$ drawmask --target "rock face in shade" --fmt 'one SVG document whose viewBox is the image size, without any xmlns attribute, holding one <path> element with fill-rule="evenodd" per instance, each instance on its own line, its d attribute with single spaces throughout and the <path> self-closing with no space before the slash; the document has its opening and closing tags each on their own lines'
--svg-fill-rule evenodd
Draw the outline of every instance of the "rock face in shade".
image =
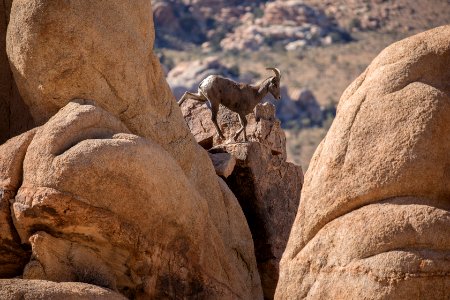
<svg viewBox="0 0 450 300">
<path fill-rule="evenodd" d="M 12 3 L 12 0 L 8 0 L 0 2 L 0 117 L 0 145 L 8 139 L 26 131 L 34 126 L 34 123 L 27 107 L 20 96 L 12 74 L 6 53 L 6 37 L 7 27 L 9 20 L 9 16 Z"/>
<path fill-rule="evenodd" d="M 30 253 L 21 246 L 20 239 L 14 227 L 11 216 L 10 203 L 14 198 L 16 192 L 21 182 L 22 164 L 28 146 L 34 135 L 34 130 L 33 130 L 12 139 L 0 146 L 0 278 L 7 278 L 17 276 L 21 274 L 24 266 L 29 261 Z"/>
<path fill-rule="evenodd" d="M 23 165 L 23 182 L 13 204 L 13 219 L 22 243 L 30 243 L 32 247 L 32 258 L 25 268 L 23 278 L 28 279 L 40 279 L 54 281 L 80 281 L 116 290 L 129 297 L 158 298 L 185 296 L 212 298 L 240 298 L 247 299 L 261 297 L 261 289 L 250 231 L 238 202 L 222 181 L 216 178 L 224 207 L 222 211 L 213 210 L 192 184 L 172 156 L 155 142 L 132 134 L 118 118 L 86 101 L 81 100 L 68 104 L 38 130 L 26 153 Z M 228 225 L 219 229 L 216 223 Z"/>
<path fill-rule="evenodd" d="M 6 280 L 0 280 L 0 298 L 6 300 L 26 299 L 45 300 L 56 300 L 60 299 L 75 300 L 81 299 L 92 300 L 125 300 L 126 298 L 119 294 L 110 290 L 96 286 L 77 282 L 71 282 L 59 283 L 39 280 L 4 279 Z"/>
<path fill-rule="evenodd" d="M 393 44 L 380 53 L 362 75 L 346 89 L 340 101 L 336 118 L 327 135 L 315 153 L 306 177 L 300 207 L 281 263 L 280 278 L 276 293 L 276 299 L 355 299 L 409 299 L 413 298 L 446 299 L 450 288 L 450 171 L 450 26 L 443 26 Z"/>
<path fill-rule="evenodd" d="M 278 278 L 278 265 L 286 245 L 299 203 L 301 190 L 303 182 L 303 174 L 301 167 L 286 162 L 286 140 L 279 121 L 275 118 L 275 107 L 271 104 L 257 104 L 253 114 L 248 115 L 247 135 L 250 142 L 246 143 L 233 142 L 229 139 L 225 142 L 221 141 L 215 136 L 210 140 L 213 146 L 209 151 L 213 155 L 230 154 L 236 159 L 236 164 L 231 174 L 227 177 L 226 182 L 238 199 L 243 209 L 251 230 L 255 245 L 255 252 L 262 283 L 265 298 L 269 299 L 273 298 Z M 202 138 L 215 134 L 214 127 L 208 116 L 209 110 L 205 105 L 188 100 L 183 105 L 182 110 L 194 136 L 203 142 Z M 226 138 L 231 137 L 241 127 L 236 115 L 225 108 L 221 106 L 218 119 L 222 130 Z"/>
</svg>

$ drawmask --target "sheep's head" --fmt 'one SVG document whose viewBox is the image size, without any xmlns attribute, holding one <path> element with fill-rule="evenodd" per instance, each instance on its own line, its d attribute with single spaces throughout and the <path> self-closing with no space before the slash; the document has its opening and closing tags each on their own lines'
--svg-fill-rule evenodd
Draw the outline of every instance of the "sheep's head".
<svg viewBox="0 0 450 300">
<path fill-rule="evenodd" d="M 279 69 L 275 68 L 267 68 L 267 70 L 273 70 L 276 76 L 272 77 L 271 77 L 268 89 L 275 99 L 280 100 L 281 98 L 280 82 L 281 78 L 281 73 Z"/>
</svg>

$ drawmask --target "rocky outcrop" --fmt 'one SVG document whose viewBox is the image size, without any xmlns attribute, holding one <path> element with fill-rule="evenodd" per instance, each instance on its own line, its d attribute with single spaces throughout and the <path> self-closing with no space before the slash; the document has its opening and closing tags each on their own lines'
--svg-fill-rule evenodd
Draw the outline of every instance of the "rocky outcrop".
<svg viewBox="0 0 450 300">
<path fill-rule="evenodd" d="M 152 49 L 154 36 L 150 1 L 135 1 L 131 4 L 121 1 L 80 1 L 18 0 L 13 3 L 7 39 L 8 54 L 18 87 L 36 122 L 42 125 L 37 131 L 24 156 L 19 188 L 12 204 L 13 221 L 21 242 L 32 247 L 32 258 L 23 271 L 23 278 L 57 281 L 81 281 L 113 289 L 129 297 L 158 298 L 194 297 L 215 298 L 262 298 L 262 293 L 250 230 L 237 200 L 221 178 L 217 176 L 207 153 L 196 143 L 184 121 Z M 91 100 L 75 100 L 80 97 Z"/>
<path fill-rule="evenodd" d="M 306 4 L 323 9 L 326 15 L 334 17 L 339 25 L 352 31 L 362 31 L 371 30 L 381 32 L 391 32 L 403 33 L 431 28 L 448 23 L 448 16 L 450 13 L 450 5 L 444 1 L 436 1 L 432 2 L 425 0 L 416 1 L 412 2 L 407 0 L 386 1 L 380 0 L 367 0 L 363 1 L 341 0 L 330 1 L 316 0 L 304 0 Z"/>
<path fill-rule="evenodd" d="M 247 135 L 250 143 L 234 142 L 229 139 L 225 142 L 220 140 L 215 136 L 209 140 L 211 149 L 209 151 L 212 155 L 225 154 L 230 154 L 237 160 L 232 173 L 226 178 L 226 182 L 238 199 L 249 224 L 255 244 L 255 251 L 264 292 L 265 298 L 269 299 L 273 297 L 278 278 L 278 265 L 285 247 L 300 199 L 300 194 L 303 182 L 303 174 L 300 167 L 286 162 L 286 140 L 279 121 L 275 119 L 275 108 L 271 103 L 257 104 L 253 114 L 248 115 Z M 214 126 L 210 120 L 206 106 L 192 101 L 188 100 L 182 105 L 182 110 L 194 136 L 204 145 L 211 134 L 215 134 Z M 222 106 L 219 111 L 219 124 L 226 138 L 230 138 L 241 127 L 236 115 Z"/>
<path fill-rule="evenodd" d="M 208 44 L 210 47 L 217 48 L 220 41 L 226 33 L 230 31 L 239 23 L 242 16 L 243 15 L 257 9 L 261 2 L 265 2 L 267 0 L 232 0 L 228 1 L 206 0 L 153 0 L 155 24 L 158 28 L 156 39 L 157 46 L 162 47 L 167 47 L 182 50 L 188 45 L 196 44 L 199 45 L 203 43 Z"/>
<path fill-rule="evenodd" d="M 223 39 L 220 44 L 224 50 L 237 50 L 242 51 L 257 50 L 263 47 L 269 49 L 275 45 L 279 45 L 289 51 L 301 49 L 310 46 L 318 46 L 331 44 L 337 42 L 346 42 L 352 39 L 350 35 L 336 25 L 333 19 L 324 14 L 323 10 L 306 5 L 303 1 L 292 0 L 288 1 L 277 1 L 269 2 L 265 5 L 261 16 L 249 16 L 244 19 L 241 25 L 236 28 Z"/>
<path fill-rule="evenodd" d="M 276 294 L 277 299 L 354 299 L 408 299 L 413 298 L 446 299 L 450 283 L 450 266 L 448 260 L 450 253 L 450 208 L 449 204 L 450 128 L 450 26 L 443 26 L 396 43 L 382 51 L 361 76 L 348 87 L 340 101 L 336 118 L 327 135 L 315 153 L 306 177 L 299 210 L 281 264 L 280 279 Z"/>
<path fill-rule="evenodd" d="M 445 1 L 417 0 L 413 2 L 406 0 L 387 1 L 379 0 L 366 0 L 362 1 L 346 0 L 325 1 L 321 0 L 255 0 L 227 1 L 205 0 L 153 0 L 155 8 L 155 21 L 157 25 L 165 28 L 157 31 L 158 46 L 184 50 L 187 44 L 201 44 L 204 49 L 213 51 L 235 49 L 242 51 L 266 49 L 271 50 L 275 44 L 277 49 L 283 48 L 289 51 L 301 52 L 305 47 L 314 47 L 349 41 L 351 37 L 349 33 L 361 31 L 371 31 L 403 35 L 428 29 L 448 23 L 448 16 L 450 12 L 450 5 Z"/>
<path fill-rule="evenodd" d="M 6 34 L 12 0 L 8 0 L 0 2 L 0 117 L 0 145 L 10 138 L 26 131 L 34 126 L 34 123 L 29 112 L 28 108 L 24 103 L 19 93 L 11 71 L 6 53 Z"/>
<path fill-rule="evenodd" d="M 22 164 L 27 148 L 30 143 L 35 131 L 33 130 L 9 140 L 4 144 L 0 146 L 0 239 L 0 278 L 8 278 L 20 275 L 26 263 L 28 262 L 30 255 L 26 248 L 22 247 L 19 237 L 13 224 L 11 216 L 10 203 L 14 198 L 16 192 L 21 183 L 22 177 Z"/>
<path fill-rule="evenodd" d="M 107 289 L 96 286 L 83 283 L 68 282 L 58 283 L 48 281 L 36 280 L 9 279 L 7 280 L 0 280 L 0 298 L 6 300 L 26 299 L 45 300 L 56 300 L 60 299 L 75 300 L 81 299 L 92 300 L 125 300 L 126 298 L 119 294 Z"/>
<path fill-rule="evenodd" d="M 110 1 L 106 4 L 95 1 L 66 3 L 58 1 L 40 0 L 20 0 L 14 1 L 11 20 L 8 32 L 8 52 L 15 78 L 25 102 L 28 104 L 37 123 L 42 124 L 73 99 L 80 98 L 93 100 L 101 107 L 120 119 L 132 133 L 149 139 L 156 142 L 172 155 L 203 196 L 208 199 L 213 207 L 222 207 L 220 190 L 207 154 L 199 149 L 185 124 L 156 57 L 152 51 L 154 36 L 150 1 L 143 0 L 127 3 L 118 0 Z"/>
<path fill-rule="evenodd" d="M 227 178 L 226 182 L 238 199 L 245 214 L 251 230 L 255 245 L 255 251 L 265 298 L 272 299 L 277 285 L 279 270 L 279 263 L 286 246 L 289 235 L 295 216 L 295 212 L 298 207 L 303 180 L 303 173 L 300 167 L 291 163 L 287 163 L 281 154 L 274 155 L 268 147 L 256 142 L 219 146 L 210 151 L 230 153 L 236 158 L 236 165 L 231 175 Z"/>
<path fill-rule="evenodd" d="M 265 145 L 275 154 L 281 154 L 283 158 L 286 158 L 286 139 L 279 120 L 275 120 L 275 110 L 272 104 L 268 103 L 264 105 L 256 105 L 254 113 L 247 116 L 247 136 L 249 141 L 255 141 Z M 206 149 L 210 149 L 215 146 L 221 145 L 225 142 L 218 137 L 211 119 L 211 113 L 205 104 L 187 98 L 181 107 L 185 120 L 197 142 Z M 227 141 L 232 142 L 236 142 L 231 139 L 240 126 L 239 120 L 237 114 L 220 105 L 220 107 L 217 118 L 219 126 Z M 243 133 L 236 137 L 237 142 L 243 142 Z"/>
<path fill-rule="evenodd" d="M 55 281 L 80 281 L 117 290 L 129 297 L 159 298 L 180 295 L 190 295 L 209 298 L 251 298 L 259 296 L 260 286 L 254 258 L 251 236 L 236 198 L 228 191 L 225 185 L 218 181 L 224 207 L 223 211 L 213 210 L 194 187 L 175 160 L 158 144 L 150 140 L 131 134 L 122 122 L 107 112 L 85 101 L 71 102 L 39 129 L 27 150 L 23 166 L 23 182 L 12 207 L 15 226 L 23 243 L 30 243 L 32 247 L 32 259 L 25 268 L 23 278 L 28 279 L 39 279 Z M 227 227 L 217 228 L 214 218 L 220 218 L 218 222 L 226 222 Z"/>
</svg>

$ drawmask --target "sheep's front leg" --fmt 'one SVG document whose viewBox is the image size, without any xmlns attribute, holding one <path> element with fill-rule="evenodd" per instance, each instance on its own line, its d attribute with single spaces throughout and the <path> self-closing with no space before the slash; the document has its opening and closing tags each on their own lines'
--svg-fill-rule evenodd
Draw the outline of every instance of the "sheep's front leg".
<svg viewBox="0 0 450 300">
<path fill-rule="evenodd" d="M 241 127 L 235 134 L 233 138 L 235 141 L 237 137 L 241 132 L 244 132 L 244 141 L 247 142 L 246 130 L 247 120 L 245 116 L 240 114 L 238 114 L 239 119 L 241 126 Z"/>
<path fill-rule="evenodd" d="M 211 120 L 213 123 L 217 132 L 217 133 L 221 139 L 225 139 L 218 125 L 217 120 L 217 116 L 219 108 L 219 104 L 210 103 L 212 102 L 210 101 L 209 100 L 210 105 L 211 115 Z"/>
</svg>

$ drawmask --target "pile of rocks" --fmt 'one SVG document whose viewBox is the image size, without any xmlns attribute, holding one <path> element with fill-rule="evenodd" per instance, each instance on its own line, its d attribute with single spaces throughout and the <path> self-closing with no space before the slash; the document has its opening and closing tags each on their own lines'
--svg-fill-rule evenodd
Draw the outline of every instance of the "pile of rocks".
<svg viewBox="0 0 450 300">
<path fill-rule="evenodd" d="M 220 41 L 227 32 L 231 32 L 236 25 L 240 23 L 243 16 L 251 12 L 264 1 L 252 1 L 248 0 L 244 1 L 188 0 L 177 0 L 173 1 L 161 0 L 153 0 L 154 18 L 155 23 L 158 28 L 156 35 L 156 40 L 157 46 L 182 49 L 186 46 L 185 43 L 201 44 L 205 42 L 210 46 L 218 46 Z"/>
<path fill-rule="evenodd" d="M 243 50 L 247 51 L 256 50 L 262 47 L 272 47 L 276 44 L 284 47 L 288 50 L 296 50 L 309 46 L 318 46 L 331 44 L 337 42 L 347 42 L 351 37 L 341 28 L 337 26 L 333 18 L 325 14 L 321 9 L 307 5 L 302 1 L 298 0 L 280 1 L 209 1 L 205 0 L 193 1 L 183 0 L 173 1 L 153 0 L 155 22 L 160 29 L 156 32 L 157 45 L 163 47 L 182 48 L 182 42 L 190 42 L 196 44 L 203 44 L 204 49 L 217 50 L 219 46 L 224 50 Z"/>
<path fill-rule="evenodd" d="M 289 1 L 276 1 L 267 3 L 264 7 L 263 13 L 261 17 L 253 15 L 243 18 L 242 24 L 236 28 L 221 41 L 221 45 L 224 50 L 230 50 L 234 49 L 240 51 L 257 50 L 262 48 L 271 47 L 278 45 L 290 51 L 294 51 L 309 46 L 318 46 L 331 44 L 336 42 L 349 41 L 351 38 L 343 29 L 338 27 L 333 18 L 328 17 L 324 12 L 319 9 L 306 5 L 303 1 L 297 0 L 291 0 Z"/>
<path fill-rule="evenodd" d="M 448 16 L 450 13 L 450 6 L 448 1 L 439 1 L 419 0 L 415 1 L 403 0 L 390 1 L 380 0 L 366 0 L 362 1 L 352 0 L 304 0 L 304 3 L 323 10 L 327 16 L 333 17 L 340 26 L 350 31 L 365 31 L 372 30 L 382 32 L 399 32 L 401 33 L 426 29 L 431 28 L 448 23 Z"/>
</svg>

